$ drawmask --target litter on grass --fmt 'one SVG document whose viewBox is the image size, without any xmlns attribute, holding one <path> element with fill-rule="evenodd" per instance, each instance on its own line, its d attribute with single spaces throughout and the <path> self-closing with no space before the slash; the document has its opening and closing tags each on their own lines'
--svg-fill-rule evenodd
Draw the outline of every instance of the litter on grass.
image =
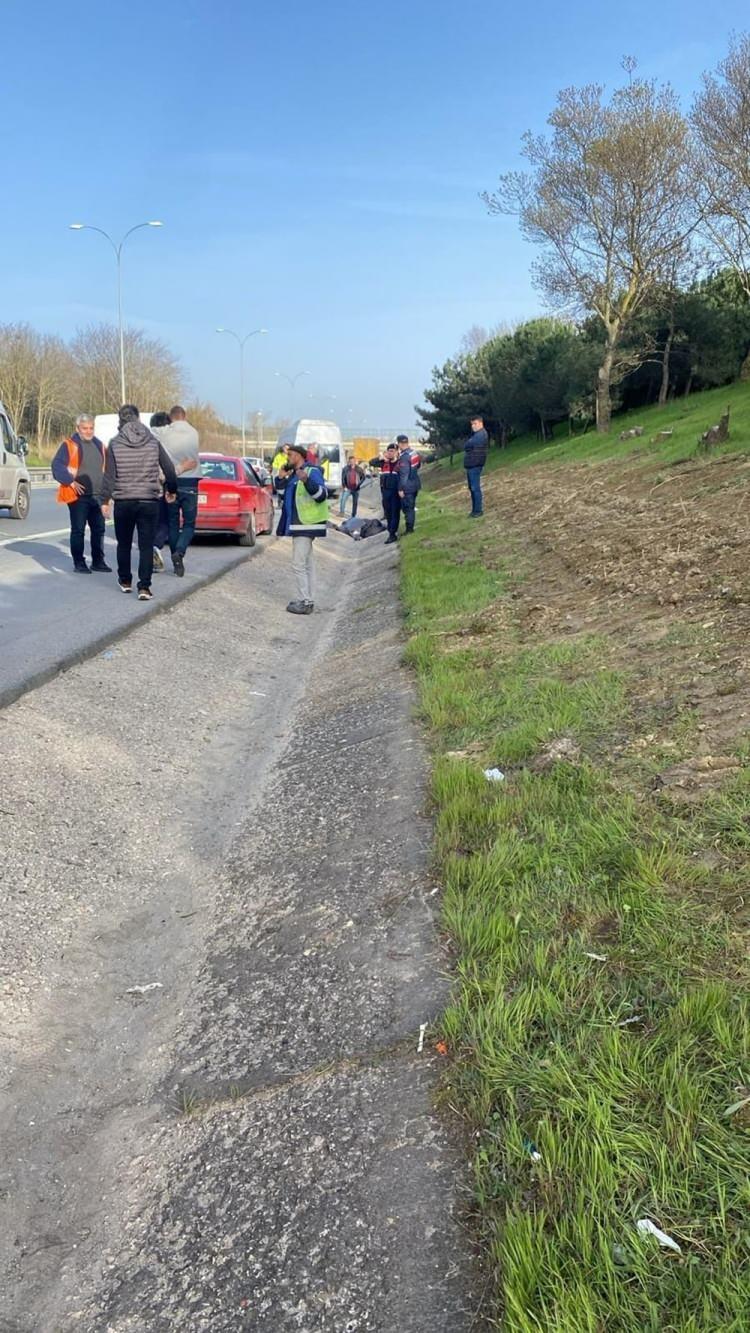
<svg viewBox="0 0 750 1333">
<path fill-rule="evenodd" d="M 424 1045 L 424 1039 L 428 1023 L 424 1023 L 420 1025 L 417 1049 L 417 1053 L 422 1053 Z"/>
<path fill-rule="evenodd" d="M 603 962 L 607 961 L 607 956 L 591 952 L 585 952 L 584 956 L 590 959 Z"/>
<path fill-rule="evenodd" d="M 524 1138 L 523 1143 L 524 1150 L 525 1150 L 533 1162 L 538 1162 L 542 1160 L 541 1155 L 535 1143 L 528 1138 Z"/>
<path fill-rule="evenodd" d="M 669 1249 L 681 1255 L 682 1251 L 680 1245 L 671 1237 L 659 1228 L 648 1218 L 641 1218 L 636 1223 L 636 1228 L 642 1234 L 648 1234 L 653 1236 L 663 1248 Z"/>
<path fill-rule="evenodd" d="M 505 780 L 505 774 L 497 768 L 492 768 L 484 770 L 484 775 L 488 781 L 499 782 Z"/>
</svg>

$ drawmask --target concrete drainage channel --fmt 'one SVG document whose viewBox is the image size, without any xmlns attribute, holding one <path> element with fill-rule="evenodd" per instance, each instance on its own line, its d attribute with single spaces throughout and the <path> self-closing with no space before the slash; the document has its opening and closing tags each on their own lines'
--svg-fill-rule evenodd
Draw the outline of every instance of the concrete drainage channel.
<svg viewBox="0 0 750 1333">
<path fill-rule="evenodd" d="M 4 997 L 0 1099 L 4 1149 L 0 1172 L 0 1284 L 8 1328 L 113 1333 L 137 1329 L 269 1333 L 463 1333 L 476 1325 L 476 1278 L 461 1212 L 462 1156 L 432 1109 L 440 1062 L 434 1043 L 447 993 L 446 958 L 436 924 L 439 896 L 428 872 L 427 767 L 409 677 L 403 669 L 395 549 L 330 535 L 315 555 L 320 580 L 314 617 L 300 619 L 284 612 L 291 571 L 280 542 L 251 573 L 244 562 L 193 609 L 183 601 L 155 632 L 125 636 L 111 663 L 90 661 L 17 702 L 4 716 L 5 856 L 0 948 L 11 989 Z M 76 817 L 61 797 L 74 781 Z M 389 681 L 387 716 L 377 682 Z"/>
</svg>

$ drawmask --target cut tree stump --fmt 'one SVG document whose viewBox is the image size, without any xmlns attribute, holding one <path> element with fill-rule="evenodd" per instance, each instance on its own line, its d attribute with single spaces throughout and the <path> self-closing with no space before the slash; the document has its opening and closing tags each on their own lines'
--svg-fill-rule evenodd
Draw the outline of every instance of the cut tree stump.
<svg viewBox="0 0 750 1333">
<path fill-rule="evenodd" d="M 700 436 L 699 445 L 702 449 L 706 450 L 719 443 L 725 442 L 729 437 L 729 427 L 730 409 L 728 406 L 727 409 L 720 419 L 719 423 L 710 428 Z"/>
</svg>

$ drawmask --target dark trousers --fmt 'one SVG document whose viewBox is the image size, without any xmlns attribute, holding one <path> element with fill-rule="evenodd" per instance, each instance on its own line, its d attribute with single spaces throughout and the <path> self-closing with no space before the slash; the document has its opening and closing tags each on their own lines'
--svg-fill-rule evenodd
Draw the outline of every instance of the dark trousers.
<svg viewBox="0 0 750 1333">
<path fill-rule="evenodd" d="M 198 501 L 198 484 L 196 479 L 196 484 L 178 483 L 177 500 L 167 506 L 169 523 L 169 543 L 172 554 L 179 554 L 184 556 L 194 536 Z"/>
<path fill-rule="evenodd" d="M 481 480 L 482 466 L 466 467 L 467 484 L 470 491 L 472 502 L 472 508 L 471 512 L 474 516 L 483 514 L 483 499 L 481 487 Z"/>
<path fill-rule="evenodd" d="M 389 535 L 393 536 L 397 535 L 399 525 L 401 510 L 401 502 L 397 491 L 382 491 L 382 499 L 383 509 Z"/>
<path fill-rule="evenodd" d="M 131 563 L 133 535 L 137 530 L 139 554 L 138 575 L 138 589 L 150 588 L 153 574 L 153 549 L 159 506 L 158 500 L 116 500 L 114 506 L 114 524 L 117 541 L 117 555 L 118 577 L 121 583 L 132 584 L 132 567 Z"/>
<path fill-rule="evenodd" d="M 83 496 L 68 504 L 71 525 L 70 538 L 70 549 L 74 564 L 84 563 L 84 542 L 86 526 L 88 522 L 90 533 L 91 555 L 92 565 L 104 563 L 104 546 L 105 522 L 99 501 L 91 496 Z"/>
<path fill-rule="evenodd" d="M 405 493 L 400 499 L 401 510 L 404 516 L 406 533 L 414 531 L 415 521 L 416 494 Z"/>
<path fill-rule="evenodd" d="M 353 491 L 348 491 L 352 499 L 352 517 L 357 516 L 359 497 L 359 490 L 355 490 Z"/>
</svg>

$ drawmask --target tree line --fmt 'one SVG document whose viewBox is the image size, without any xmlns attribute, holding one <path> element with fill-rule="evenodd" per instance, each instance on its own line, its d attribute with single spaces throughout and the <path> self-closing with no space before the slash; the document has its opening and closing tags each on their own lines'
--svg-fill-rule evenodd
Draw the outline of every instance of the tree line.
<svg viewBox="0 0 750 1333">
<path fill-rule="evenodd" d="M 70 340 L 40 332 L 27 323 L 0 324 L 0 400 L 8 408 L 17 430 L 35 441 L 41 451 L 70 432 L 72 420 L 78 412 L 111 412 L 120 401 L 119 335 L 116 327 L 105 323 L 78 329 Z M 183 398 L 187 381 L 180 363 L 164 343 L 132 328 L 125 333 L 125 352 L 128 395 L 135 403 L 167 408 Z"/>
<path fill-rule="evenodd" d="M 750 365 L 750 34 L 733 38 L 727 57 L 703 79 L 687 116 L 669 85 L 638 78 L 633 59 L 623 61 L 626 80 L 607 100 L 602 84 L 561 90 L 543 135 L 525 134 L 522 150 L 529 169 L 502 175 L 495 191 L 482 194 L 490 213 L 517 215 L 523 236 L 539 248 L 532 277 L 551 310 L 550 316 L 486 336 L 475 329 L 459 353 L 435 370 L 419 417 L 433 444 L 446 447 L 466 432 L 466 411 L 484 410 L 493 435 L 501 441 L 535 424 L 542 437 L 560 419 L 609 432 L 613 409 L 654 401 L 662 404 L 673 394 L 727 382 Z"/>
<path fill-rule="evenodd" d="M 86 410 L 94 415 L 114 411 L 120 400 L 119 332 L 115 325 L 104 323 L 82 327 L 68 340 L 38 331 L 26 322 L 0 324 L 0 400 L 8 409 L 18 432 L 32 441 L 37 453 L 43 457 L 71 431 L 76 414 Z M 174 404 L 183 401 L 206 449 L 234 450 L 240 428 L 224 421 L 211 403 L 189 399 L 187 377 L 180 362 L 165 343 L 131 327 L 124 334 L 127 394 L 129 399 L 144 409 L 167 410 Z"/>
</svg>

